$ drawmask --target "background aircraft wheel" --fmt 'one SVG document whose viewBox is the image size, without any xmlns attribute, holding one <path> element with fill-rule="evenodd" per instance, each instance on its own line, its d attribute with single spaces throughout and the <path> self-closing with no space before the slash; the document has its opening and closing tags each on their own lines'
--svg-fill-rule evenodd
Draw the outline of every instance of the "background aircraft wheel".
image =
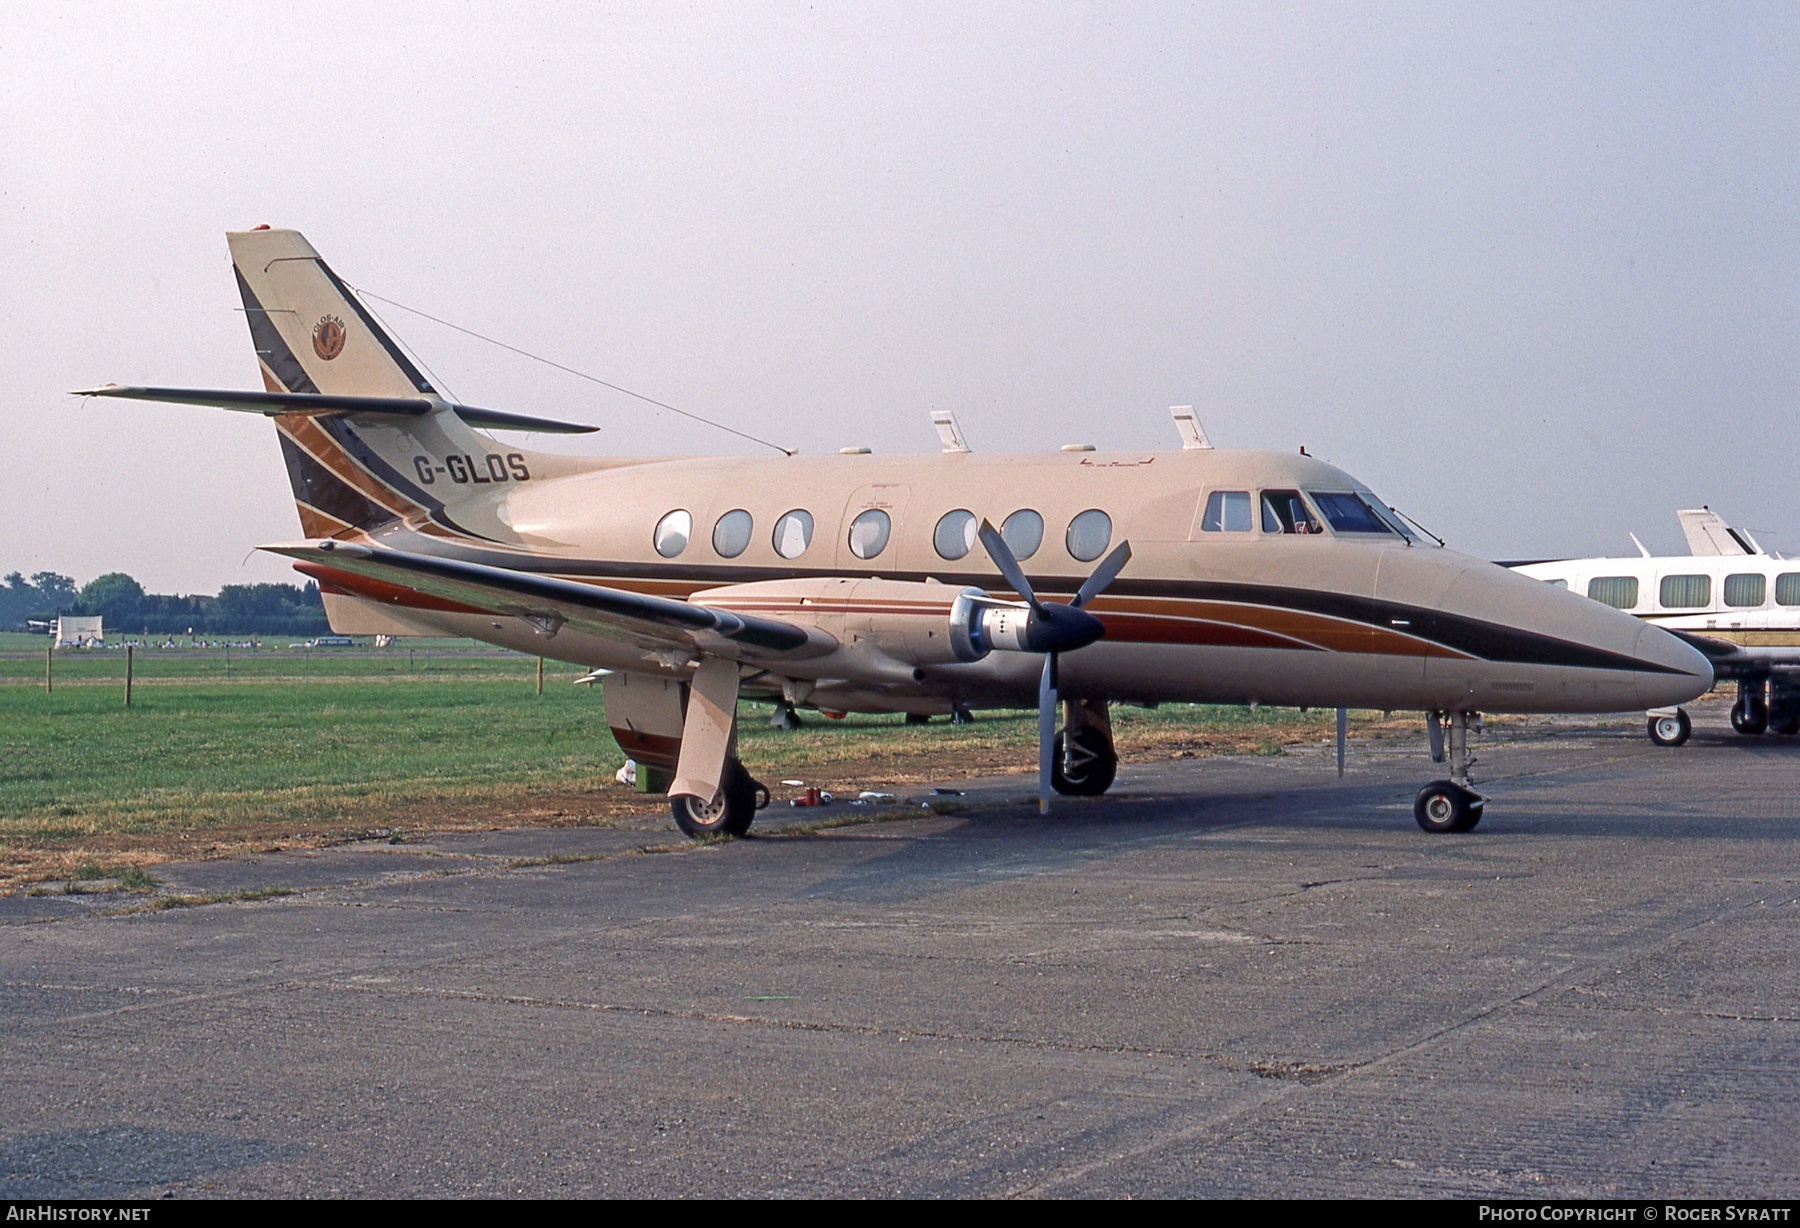
<svg viewBox="0 0 1800 1228">
<path fill-rule="evenodd" d="M 1731 723 L 1735 731 L 1744 736 L 1758 736 L 1765 732 L 1767 725 L 1767 710 L 1762 701 L 1752 698 L 1747 701 L 1741 700 L 1734 704 L 1730 715 Z"/>
<path fill-rule="evenodd" d="M 1104 794 L 1115 780 L 1118 760 L 1110 741 L 1101 731 L 1084 727 L 1075 732 L 1075 761 L 1071 772 L 1065 771 L 1064 760 L 1065 733 L 1055 735 L 1052 756 L 1052 786 L 1058 793 L 1075 796 L 1098 796 Z"/>
<path fill-rule="evenodd" d="M 904 723 L 909 726 L 914 725 L 925 725 L 930 723 L 931 718 L 929 714 L 919 713 L 908 713 L 905 717 Z"/>
<path fill-rule="evenodd" d="M 1795 716 L 1772 726 L 1773 732 L 1783 736 L 1793 736 L 1800 732 L 1800 716 Z"/>
<path fill-rule="evenodd" d="M 1436 781 L 1426 786 L 1416 797 L 1414 809 L 1416 821 L 1423 830 L 1435 834 L 1470 831 L 1478 824 L 1482 815 L 1485 799 L 1449 781 Z"/>
<path fill-rule="evenodd" d="M 681 831 L 692 838 L 715 836 L 742 836 L 748 831 L 758 808 L 758 790 L 767 798 L 767 790 L 759 785 L 735 758 L 727 760 L 718 796 L 708 804 L 688 794 L 671 798 L 674 818 Z"/>
<path fill-rule="evenodd" d="M 1691 732 L 1691 722 L 1685 710 L 1677 709 L 1673 715 L 1649 717 L 1648 726 L 1649 737 L 1655 745 L 1665 747 L 1677 747 L 1683 744 L 1689 739 Z"/>
</svg>

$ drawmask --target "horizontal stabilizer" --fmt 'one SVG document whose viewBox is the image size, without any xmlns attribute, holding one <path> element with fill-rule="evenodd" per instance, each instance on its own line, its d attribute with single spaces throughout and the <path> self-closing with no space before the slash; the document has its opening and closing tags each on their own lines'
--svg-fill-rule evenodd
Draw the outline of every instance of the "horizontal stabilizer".
<svg viewBox="0 0 1800 1228">
<path fill-rule="evenodd" d="M 261 549 L 303 561 L 309 574 L 331 583 L 320 571 L 343 573 L 350 594 L 393 601 L 411 592 L 473 612 L 524 618 L 549 635 L 565 624 L 588 633 L 635 642 L 648 651 L 671 647 L 700 652 L 702 636 L 716 636 L 748 648 L 777 653 L 794 653 L 816 643 L 821 633 L 781 621 L 665 598 L 502 568 L 333 540 L 268 546 Z M 367 592 L 359 591 L 355 576 L 377 582 Z"/>
<path fill-rule="evenodd" d="M 394 397 L 121 386 L 110 384 L 73 393 L 78 396 L 101 396 L 169 403 L 199 405 L 267 415 L 294 414 L 422 417 L 439 408 L 451 410 L 465 423 L 477 427 L 563 434 L 593 433 L 597 427 L 508 413 L 420 397 Z"/>
</svg>

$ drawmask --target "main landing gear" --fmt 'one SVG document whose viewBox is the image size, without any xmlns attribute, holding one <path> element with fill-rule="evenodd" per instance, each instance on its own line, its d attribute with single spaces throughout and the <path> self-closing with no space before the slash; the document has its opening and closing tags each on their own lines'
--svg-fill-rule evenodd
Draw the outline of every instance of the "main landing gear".
<svg viewBox="0 0 1800 1228">
<path fill-rule="evenodd" d="M 770 797 L 768 787 L 753 779 L 736 756 L 726 759 L 719 792 L 708 803 L 690 795 L 676 795 L 671 799 L 674 818 L 681 831 L 692 838 L 723 836 L 741 837 L 749 830 L 757 810 L 767 805 Z"/>
<path fill-rule="evenodd" d="M 1480 732 L 1480 714 L 1467 712 L 1434 712 L 1426 714 L 1433 762 L 1443 762 L 1447 743 L 1452 779 L 1435 781 L 1423 788 L 1415 798 L 1414 817 L 1422 829 L 1433 834 L 1470 831 L 1480 822 L 1486 799 L 1471 788 L 1470 769 L 1474 762 L 1467 745 L 1471 728 Z"/>
<path fill-rule="evenodd" d="M 1105 793 L 1115 780 L 1118 762 L 1113 740 L 1107 700 L 1068 700 L 1063 703 L 1064 729 L 1056 734 L 1053 745 L 1051 776 L 1052 787 L 1060 794 L 1074 796 L 1098 796 Z"/>
</svg>

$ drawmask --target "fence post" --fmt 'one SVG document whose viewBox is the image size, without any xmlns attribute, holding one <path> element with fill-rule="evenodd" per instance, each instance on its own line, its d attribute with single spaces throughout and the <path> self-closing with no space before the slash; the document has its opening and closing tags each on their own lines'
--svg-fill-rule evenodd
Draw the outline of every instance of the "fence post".
<svg viewBox="0 0 1800 1228">
<path fill-rule="evenodd" d="M 540 655 L 537 660 L 536 675 L 536 692 L 539 697 L 543 694 L 544 668 L 544 657 Z"/>
<path fill-rule="evenodd" d="M 52 656 L 55 644 L 55 631 L 52 632 L 46 648 L 45 678 L 46 694 L 53 694 L 53 677 Z"/>
<path fill-rule="evenodd" d="M 127 666 L 125 682 L 124 701 L 126 707 L 132 707 L 132 693 L 134 653 L 134 645 L 127 644 Z"/>
</svg>

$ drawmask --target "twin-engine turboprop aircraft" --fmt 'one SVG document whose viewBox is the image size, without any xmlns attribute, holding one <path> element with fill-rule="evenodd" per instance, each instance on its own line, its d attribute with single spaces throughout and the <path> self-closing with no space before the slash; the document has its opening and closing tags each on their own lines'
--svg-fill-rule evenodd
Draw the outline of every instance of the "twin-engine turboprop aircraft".
<svg viewBox="0 0 1800 1228">
<path fill-rule="evenodd" d="M 1109 702 L 1190 702 L 1425 710 L 1437 759 L 1446 722 L 1452 775 L 1421 790 L 1414 814 L 1428 832 L 1472 829 L 1484 804 L 1469 780 L 1468 732 L 1480 713 L 1638 710 L 1688 701 L 1712 684 L 1707 659 L 1667 633 L 1588 600 L 1419 540 L 1358 480 L 1307 456 L 1211 449 L 1188 416 L 1183 450 L 971 454 L 951 430 L 942 454 L 633 459 L 564 457 L 510 447 L 472 429 L 591 430 L 445 402 L 298 232 L 262 228 L 227 236 L 266 393 L 107 386 L 87 394 L 220 406 L 274 418 L 307 542 L 270 546 L 319 582 L 337 632 L 459 635 L 605 670 L 604 710 L 620 745 L 672 794 L 676 822 L 691 835 L 744 833 L 754 817 L 757 786 L 736 755 L 736 707 L 743 694 L 838 711 L 929 713 L 1039 705 L 1041 793 L 1101 794 L 1116 772 Z"/>
</svg>

